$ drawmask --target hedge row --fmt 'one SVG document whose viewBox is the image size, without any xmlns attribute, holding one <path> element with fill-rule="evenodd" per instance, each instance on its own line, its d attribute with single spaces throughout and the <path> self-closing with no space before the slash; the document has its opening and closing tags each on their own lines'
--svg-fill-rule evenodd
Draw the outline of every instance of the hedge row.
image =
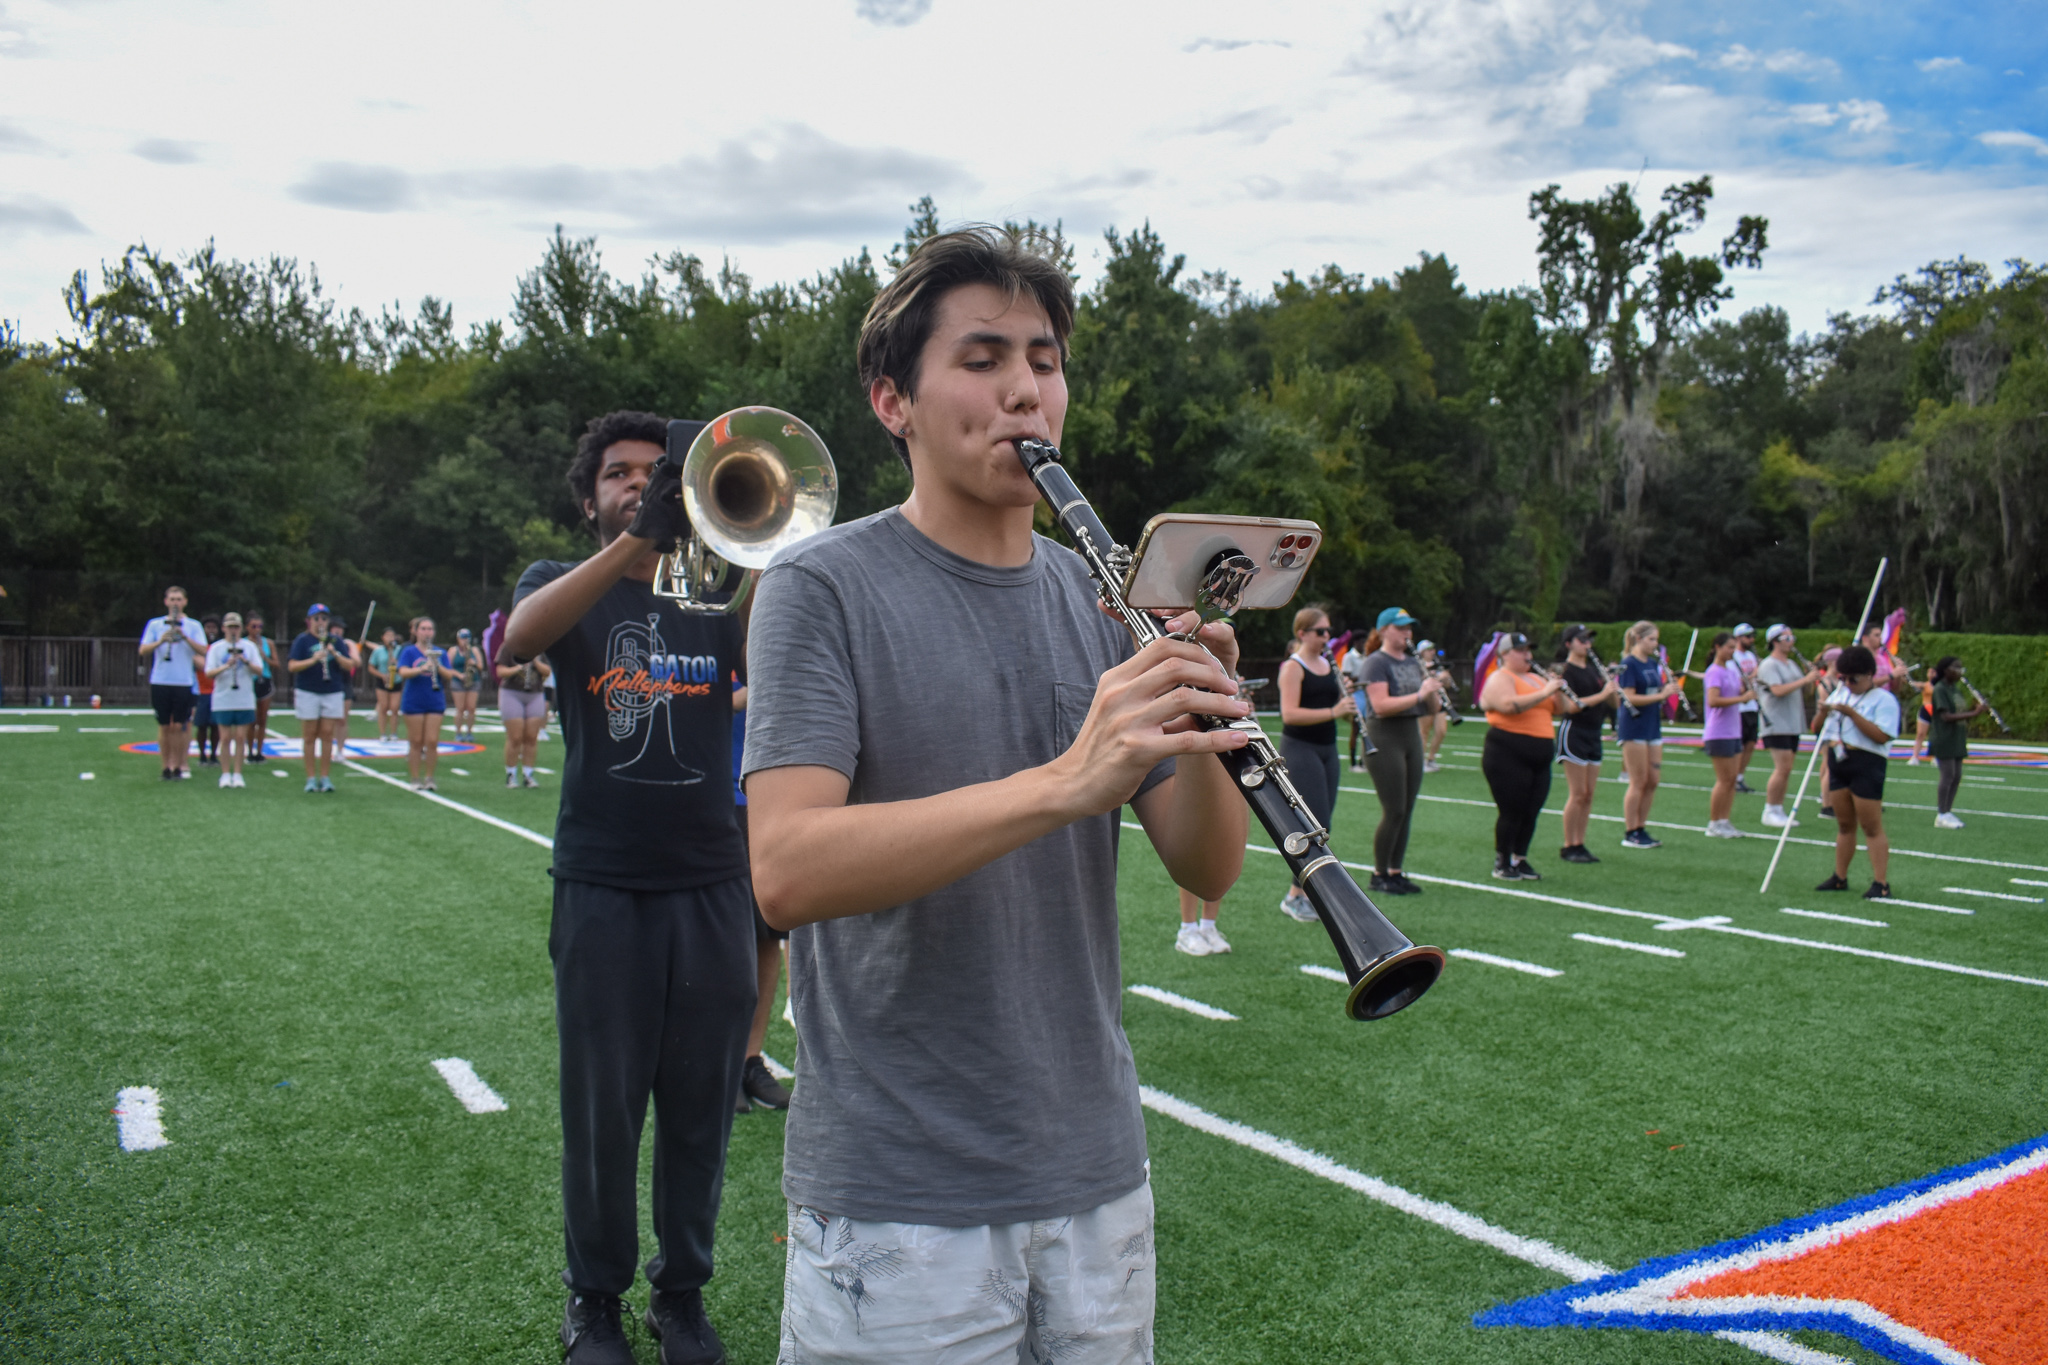
<svg viewBox="0 0 2048 1365">
<path fill-rule="evenodd" d="M 1969 678 L 1995 704 L 2013 731 L 2007 737 L 1987 715 L 1972 723 L 1971 735 L 1984 739 L 2048 740 L 2048 637 L 1909 631 L 1903 642 L 1903 660 L 1918 670 L 1951 653 L 1964 660 Z M 1622 656 L 1626 631 L 1633 622 L 1587 623 L 1595 633 L 1595 650 L 1610 665 Z M 1851 629 L 1795 628 L 1800 651 L 1811 659 L 1830 646 L 1850 643 Z M 1676 669 L 1682 662 L 1694 627 L 1688 622 L 1659 621 L 1660 638 Z M 1736 623 L 1702 624 L 1691 668 L 1703 672 L 1712 636 Z M 1557 652 L 1564 624 L 1555 624 L 1536 637 L 1540 659 Z M 1696 708 L 1702 703 L 1698 681 L 1689 684 Z M 1759 653 L 1763 653 L 1762 633 L 1770 623 L 1757 621 Z"/>
</svg>

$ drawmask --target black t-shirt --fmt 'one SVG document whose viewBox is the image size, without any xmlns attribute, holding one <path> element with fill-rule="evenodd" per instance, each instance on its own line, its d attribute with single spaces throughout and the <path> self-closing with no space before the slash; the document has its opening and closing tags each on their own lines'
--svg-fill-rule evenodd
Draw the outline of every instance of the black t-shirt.
<svg viewBox="0 0 2048 1365">
<path fill-rule="evenodd" d="M 566 748 L 553 866 L 554 876 L 638 890 L 684 890 L 724 881 L 747 872 L 747 855 L 733 811 L 731 672 L 741 662 L 742 640 L 738 616 L 687 613 L 640 582 L 623 578 L 567 634 L 548 648 Z M 528 567 L 515 590 L 515 603 L 575 567 L 569 562 L 541 561 Z"/>
<path fill-rule="evenodd" d="M 1597 694 L 1605 689 L 1608 681 L 1604 673 L 1590 664 L 1577 665 L 1567 662 L 1563 667 L 1561 677 L 1575 696 L 1583 698 Z M 1596 707 L 1587 707 L 1569 717 L 1568 723 L 1585 731 L 1597 734 L 1613 710 L 1611 702 L 1605 702 Z"/>
</svg>

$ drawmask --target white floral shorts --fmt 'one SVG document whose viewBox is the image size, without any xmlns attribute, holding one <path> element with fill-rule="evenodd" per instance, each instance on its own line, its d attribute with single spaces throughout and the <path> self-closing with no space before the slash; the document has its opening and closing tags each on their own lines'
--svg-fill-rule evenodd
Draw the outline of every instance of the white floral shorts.
<svg viewBox="0 0 2048 1365">
<path fill-rule="evenodd" d="M 846 1362 L 934 1365 L 1151 1365 L 1155 1294 L 1152 1195 L 1148 1184 L 1089 1211 L 1060 1219 L 958 1228 L 852 1219 L 807 1206 L 790 1204 L 780 1365 L 835 1365 Z"/>
</svg>

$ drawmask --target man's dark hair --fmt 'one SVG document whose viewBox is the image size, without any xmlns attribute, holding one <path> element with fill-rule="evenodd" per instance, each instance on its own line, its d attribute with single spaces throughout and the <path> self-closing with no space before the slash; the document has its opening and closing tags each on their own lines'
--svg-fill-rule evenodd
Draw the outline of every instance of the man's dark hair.
<svg viewBox="0 0 2048 1365">
<path fill-rule="evenodd" d="M 1836 672 L 1843 677 L 1875 676 L 1876 664 L 1872 651 L 1859 644 L 1852 644 L 1841 651 L 1836 660 Z"/>
<path fill-rule="evenodd" d="M 859 377 L 865 389 L 886 376 L 904 398 L 914 398 L 921 353 L 932 332 L 940 302 L 948 292 L 965 285 L 986 284 L 1006 292 L 1012 300 L 1028 291 L 1047 315 L 1065 362 L 1076 309 L 1071 281 L 1055 257 L 1052 237 L 979 223 L 934 236 L 921 243 L 892 281 L 877 294 L 862 325 L 857 350 Z M 908 444 L 893 431 L 888 439 L 908 468 Z"/>
<path fill-rule="evenodd" d="M 608 413 L 591 420 L 579 440 L 567 477 L 577 509 L 581 512 L 586 501 L 594 502 L 597 477 L 606 451 L 620 441 L 643 441 L 666 449 L 667 420 L 648 412 L 622 410 Z M 594 529 L 596 520 L 593 514 L 585 520 Z"/>
</svg>

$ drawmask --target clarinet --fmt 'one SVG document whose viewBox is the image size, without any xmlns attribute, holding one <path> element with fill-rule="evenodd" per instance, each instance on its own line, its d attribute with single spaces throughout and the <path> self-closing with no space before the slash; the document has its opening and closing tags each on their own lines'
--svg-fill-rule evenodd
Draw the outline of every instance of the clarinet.
<svg viewBox="0 0 2048 1365">
<path fill-rule="evenodd" d="M 2011 728 L 1987 697 L 1965 676 L 1962 680 L 1976 701 L 1982 705 L 2005 734 L 2012 734 Z"/>
<path fill-rule="evenodd" d="M 1413 1003 L 1435 982 L 1446 960 L 1441 948 L 1415 945 L 1382 914 L 1328 847 L 1329 833 L 1310 812 L 1273 745 L 1255 719 L 1194 716 L 1204 730 L 1230 729 L 1246 735 L 1246 746 L 1216 755 L 1273 841 L 1331 937 L 1350 985 L 1345 1011 L 1354 1020 L 1381 1019 Z M 1155 617 L 1130 606 L 1123 593 L 1120 568 L 1129 566 L 1130 552 L 1116 543 L 1061 465 L 1057 447 L 1031 438 L 1014 441 L 1020 461 L 1080 553 L 1105 605 L 1124 623 L 1139 648 L 1168 635 Z M 1219 571 L 1242 571 L 1236 592 L 1249 580 L 1253 566 L 1239 554 L 1224 558 Z"/>
</svg>

